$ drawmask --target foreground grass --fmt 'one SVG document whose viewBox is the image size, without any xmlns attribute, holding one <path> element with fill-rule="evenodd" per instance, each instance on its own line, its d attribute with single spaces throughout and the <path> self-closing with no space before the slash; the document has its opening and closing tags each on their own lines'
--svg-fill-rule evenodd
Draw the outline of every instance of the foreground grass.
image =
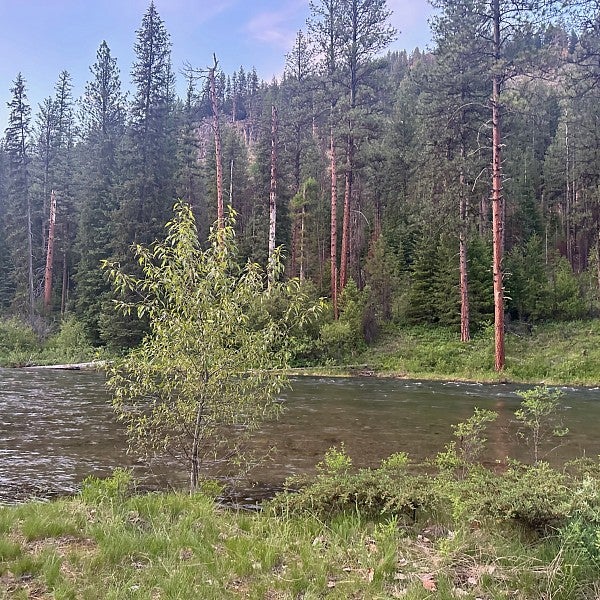
<svg viewBox="0 0 600 600">
<path fill-rule="evenodd" d="M 193 598 L 212 599 L 241 598 L 271 599 L 314 598 L 414 599 L 427 598 L 566 598 L 594 598 L 600 587 L 588 578 L 576 578 L 577 567 L 552 539 L 536 539 L 517 530 L 476 528 L 453 531 L 424 522 L 403 521 L 394 516 L 371 520 L 355 512 L 322 519 L 312 516 L 280 516 L 240 513 L 221 509 L 207 496 L 171 493 L 136 496 L 91 504 L 81 498 L 0 508 L 0 598 L 146 599 L 153 598 Z"/>
</svg>

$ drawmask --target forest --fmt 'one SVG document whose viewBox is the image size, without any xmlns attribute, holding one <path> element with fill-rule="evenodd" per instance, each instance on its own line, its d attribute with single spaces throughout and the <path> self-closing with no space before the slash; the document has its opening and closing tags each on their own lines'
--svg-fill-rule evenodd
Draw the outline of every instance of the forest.
<svg viewBox="0 0 600 600">
<path fill-rule="evenodd" d="M 389 324 L 452 328 L 463 341 L 495 324 L 496 334 L 544 322 L 597 318 L 600 308 L 600 5 L 595 1 L 431 0 L 437 11 L 431 21 L 432 47 L 408 52 L 387 49 L 398 34 L 389 23 L 390 10 L 384 0 L 313 0 L 305 30 L 298 32 L 282 77 L 265 83 L 249 64 L 232 73 L 222 72 L 217 56 L 193 57 L 179 74 L 170 59 L 170 33 L 151 2 L 136 33 L 135 62 L 130 68 L 131 93 L 126 95 L 122 69 L 105 41 L 99 47 L 82 98 L 74 99 L 71 74 L 63 70 L 50 94 L 37 108 L 28 103 L 26 74 L 17 73 L 10 90 L 7 125 L 0 147 L 0 318 L 26 321 L 42 340 L 67 318 L 75 319 L 91 344 L 118 349 L 133 347 L 143 338 L 145 323 L 115 312 L 110 281 L 99 265 L 106 259 L 135 271 L 131 244 L 149 244 L 162 237 L 177 198 L 192 206 L 201 239 L 208 239 L 210 223 L 220 223 L 228 205 L 234 209 L 238 259 L 266 265 L 278 245 L 284 250 L 286 278 L 298 278 L 308 296 L 327 299 L 327 308 L 310 331 L 297 335 L 296 362 L 309 361 L 325 348 L 333 355 L 373 341 Z M 182 99 L 175 92 L 175 77 L 184 77 L 188 91 Z M 501 370 L 504 358 L 496 346 L 496 367 Z"/>
</svg>

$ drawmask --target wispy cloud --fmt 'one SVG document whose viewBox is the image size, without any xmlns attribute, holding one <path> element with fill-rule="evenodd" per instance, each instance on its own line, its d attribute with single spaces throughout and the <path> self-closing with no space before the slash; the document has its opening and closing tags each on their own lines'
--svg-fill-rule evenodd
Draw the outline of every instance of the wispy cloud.
<svg viewBox="0 0 600 600">
<path fill-rule="evenodd" d="M 288 50 L 294 41 L 298 28 L 303 26 L 307 11 L 307 0 L 287 0 L 275 10 L 264 11 L 255 15 L 246 23 L 244 30 L 253 40 L 284 50 Z"/>
<path fill-rule="evenodd" d="M 160 14 L 167 20 L 171 18 L 177 19 L 178 22 L 185 22 L 188 26 L 196 26 L 204 24 L 208 22 L 215 17 L 232 9 L 237 4 L 239 4 L 239 0 L 215 0 L 203 3 L 200 11 L 198 5 L 198 0 L 157 0 L 156 4 Z"/>
</svg>

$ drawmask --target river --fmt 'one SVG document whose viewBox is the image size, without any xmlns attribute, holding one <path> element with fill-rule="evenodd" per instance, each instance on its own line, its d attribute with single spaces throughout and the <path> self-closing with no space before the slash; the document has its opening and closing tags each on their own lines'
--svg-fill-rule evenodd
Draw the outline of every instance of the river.
<svg viewBox="0 0 600 600">
<path fill-rule="evenodd" d="M 286 410 L 278 421 L 265 425 L 254 441 L 258 450 L 276 446 L 271 459 L 251 474 L 261 490 L 276 488 L 289 475 L 310 471 L 329 447 L 343 443 L 356 465 L 372 466 L 393 452 L 404 451 L 417 460 L 433 455 L 452 439 L 451 424 L 468 419 L 475 406 L 496 410 L 500 416 L 488 432 L 489 446 L 485 460 L 491 462 L 504 460 L 508 456 L 527 459 L 528 450 L 517 442 L 512 414 L 521 402 L 515 391 L 524 386 L 415 381 L 398 379 L 356 378 L 348 379 L 298 378 L 292 380 L 292 389 L 281 394 Z M 127 452 L 123 428 L 114 418 L 102 374 L 84 371 L 61 371 L 26 369 L 0 369 L 0 502 L 39 494 L 43 496 L 73 492 L 86 475 L 106 476 L 117 466 L 131 467 L 144 485 L 165 487 L 186 485 L 186 474 L 161 459 L 149 466 Z M 551 461 L 560 461 L 582 455 L 595 456 L 600 454 L 600 438 L 597 434 L 600 417 L 600 388 L 563 388 L 562 417 L 570 432 L 561 446 L 548 456 Z"/>
</svg>

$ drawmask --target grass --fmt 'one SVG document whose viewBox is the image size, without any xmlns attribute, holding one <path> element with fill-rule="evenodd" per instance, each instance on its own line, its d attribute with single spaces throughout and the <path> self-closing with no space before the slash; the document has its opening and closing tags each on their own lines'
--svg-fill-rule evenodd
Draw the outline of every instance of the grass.
<svg viewBox="0 0 600 600">
<path fill-rule="evenodd" d="M 456 331 L 440 328 L 415 327 L 388 331 L 378 342 L 352 361 L 363 366 L 354 370 L 372 371 L 379 375 L 429 379 L 456 379 L 487 382 L 510 381 L 528 383 L 587 385 L 597 385 L 600 381 L 600 320 L 541 324 L 532 328 L 531 332 L 519 335 L 508 333 L 506 337 L 506 368 L 500 375 L 494 371 L 493 332 L 491 327 L 474 335 L 470 342 L 460 343 Z M 321 373 L 317 368 L 314 374 L 334 374 L 336 369 Z M 342 373 L 350 374 L 353 370 L 346 368 Z"/>
<path fill-rule="evenodd" d="M 0 507 L 0 598 L 123 599 L 301 599 L 456 599 L 547 598 L 573 600 L 598 597 L 597 571 L 589 569 L 590 562 L 577 555 L 577 546 L 564 546 L 556 535 L 545 536 L 510 522 L 478 521 L 457 523 L 447 516 L 423 510 L 417 520 L 389 512 L 377 514 L 362 511 L 360 506 L 328 515 L 304 510 L 283 514 L 274 507 L 259 513 L 237 512 L 219 507 L 211 496 L 185 493 L 156 493 L 130 496 L 126 489 L 94 480 L 89 483 L 97 493 L 83 493 L 73 498 Z"/>
</svg>

